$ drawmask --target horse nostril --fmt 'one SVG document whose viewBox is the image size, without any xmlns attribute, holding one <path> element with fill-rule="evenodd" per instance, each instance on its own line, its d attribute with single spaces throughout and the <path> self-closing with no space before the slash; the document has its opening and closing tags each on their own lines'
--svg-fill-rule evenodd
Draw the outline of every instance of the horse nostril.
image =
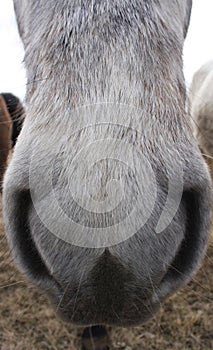
<svg viewBox="0 0 213 350">
<path fill-rule="evenodd" d="M 185 209 L 187 221 L 186 222 L 185 233 L 184 238 L 175 257 L 174 258 L 167 272 L 161 281 L 159 289 L 160 291 L 158 298 L 164 299 L 176 291 L 181 286 L 190 280 L 190 279 L 196 271 L 199 266 L 199 264 L 205 253 L 207 246 L 209 234 L 209 230 L 211 219 L 211 213 L 209 209 L 209 206 L 211 194 L 207 193 L 208 185 L 201 190 L 191 190 L 183 192 L 182 201 Z"/>
</svg>

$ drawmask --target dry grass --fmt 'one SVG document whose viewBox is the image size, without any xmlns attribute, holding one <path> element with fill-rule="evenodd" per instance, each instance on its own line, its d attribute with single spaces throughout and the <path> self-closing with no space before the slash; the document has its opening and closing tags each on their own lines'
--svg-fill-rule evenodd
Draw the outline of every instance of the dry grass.
<svg viewBox="0 0 213 350">
<path fill-rule="evenodd" d="M 128 350 L 172 350 L 170 349 L 179 350 L 208 350 L 213 349 L 213 312 L 212 308 L 213 294 L 213 242 L 211 242 L 203 265 L 199 272 L 192 282 L 167 302 L 157 316 L 152 321 L 141 327 L 132 329 L 123 329 L 115 328 L 110 330 L 113 344 L 113 349 Z M 16 269 L 11 261 L 11 258 L 8 252 L 7 244 L 3 234 L 2 221 L 0 219 L 0 238 L 1 244 L 0 257 L 0 350 L 58 350 L 62 349 L 76 350 L 80 350 L 80 331 L 75 327 L 63 323 L 56 318 L 45 296 L 41 294 L 38 290 L 25 282 L 22 276 Z"/>
</svg>

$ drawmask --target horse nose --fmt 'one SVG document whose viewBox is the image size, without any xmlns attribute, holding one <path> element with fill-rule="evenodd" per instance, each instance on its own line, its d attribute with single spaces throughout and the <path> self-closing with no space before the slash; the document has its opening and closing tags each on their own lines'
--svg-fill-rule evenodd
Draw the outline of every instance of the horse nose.
<svg viewBox="0 0 213 350">
<path fill-rule="evenodd" d="M 14 159 L 6 175 L 4 197 L 4 217 L 7 235 L 14 255 L 20 267 L 30 280 L 44 289 L 53 297 L 57 306 L 65 290 L 64 301 L 60 303 L 61 313 L 71 321 L 73 306 L 77 309 L 73 322 L 88 324 L 106 323 L 128 325 L 142 322 L 152 315 L 148 310 L 152 310 L 191 278 L 198 266 L 205 252 L 209 234 L 210 220 L 210 209 L 212 196 L 210 178 L 207 168 L 199 152 L 194 150 L 184 154 L 184 162 L 179 165 L 174 157 L 161 166 L 152 162 L 149 168 L 141 161 L 136 173 L 141 172 L 138 178 L 122 163 L 120 173 L 116 172 L 113 160 L 102 166 L 102 174 L 108 175 L 111 168 L 111 178 L 118 179 L 124 174 L 126 201 L 122 200 L 119 209 L 116 205 L 114 212 L 92 212 L 79 205 L 70 194 L 64 173 L 52 185 L 56 188 L 55 195 L 67 215 L 59 218 L 57 211 L 52 210 L 50 193 L 38 179 L 40 174 L 44 177 L 43 167 L 38 168 L 34 157 L 33 171 L 31 175 L 35 176 L 36 186 L 27 189 L 28 182 L 23 175 L 23 168 L 16 159 L 16 171 L 14 171 Z M 94 166 L 91 184 L 97 185 L 97 168 Z M 94 193 L 89 198 L 100 197 L 102 206 L 104 194 Z M 147 169 L 151 169 L 151 165 L 154 170 L 149 173 L 155 175 L 156 181 L 152 182 L 153 177 L 149 178 Z M 72 218 L 66 227 L 62 219 L 68 217 Z M 76 305 L 75 293 L 77 291 L 80 302 Z M 60 236 L 66 229 L 69 236 Z M 80 236 L 81 240 L 79 245 L 74 240 Z M 141 187 L 143 196 L 139 193 L 137 185 Z M 112 198 L 116 197 L 116 192 L 111 191 Z M 42 195 L 33 197 L 35 193 Z M 126 226 L 126 220 L 131 219 Z M 23 178 L 25 187 L 21 183 Z M 107 241 L 104 234 L 107 232 Z M 117 320 L 114 311 L 118 314 Z M 143 183 L 138 185 L 140 179 Z M 98 305 L 93 303 L 98 300 Z"/>
</svg>

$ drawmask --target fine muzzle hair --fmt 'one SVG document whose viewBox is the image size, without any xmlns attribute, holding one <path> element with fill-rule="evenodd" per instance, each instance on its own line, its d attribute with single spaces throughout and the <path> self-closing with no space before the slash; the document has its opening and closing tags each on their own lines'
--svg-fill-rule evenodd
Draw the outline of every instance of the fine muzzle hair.
<svg viewBox="0 0 213 350">
<path fill-rule="evenodd" d="M 127 326 L 142 324 L 155 314 L 164 300 L 189 281 L 197 270 L 206 251 L 210 227 L 212 194 L 210 175 L 192 133 L 189 118 L 185 111 L 186 94 L 182 69 L 182 49 L 188 26 L 192 1 L 172 0 L 92 1 L 14 0 L 19 30 L 25 47 L 25 63 L 28 77 L 26 118 L 4 181 L 3 200 L 3 210 L 6 233 L 15 262 L 28 279 L 47 293 L 58 315 L 67 321 L 80 325 L 93 325 L 104 324 Z"/>
</svg>

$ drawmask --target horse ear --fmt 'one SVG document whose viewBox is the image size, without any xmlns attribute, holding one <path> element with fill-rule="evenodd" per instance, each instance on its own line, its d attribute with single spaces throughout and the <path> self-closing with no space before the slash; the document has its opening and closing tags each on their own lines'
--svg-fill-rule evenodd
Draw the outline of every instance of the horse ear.
<svg viewBox="0 0 213 350">
<path fill-rule="evenodd" d="M 192 4 L 192 0 L 187 0 L 186 5 L 186 9 L 184 21 L 184 37 L 185 39 L 188 31 L 188 29 L 189 25 L 191 16 Z"/>
</svg>

